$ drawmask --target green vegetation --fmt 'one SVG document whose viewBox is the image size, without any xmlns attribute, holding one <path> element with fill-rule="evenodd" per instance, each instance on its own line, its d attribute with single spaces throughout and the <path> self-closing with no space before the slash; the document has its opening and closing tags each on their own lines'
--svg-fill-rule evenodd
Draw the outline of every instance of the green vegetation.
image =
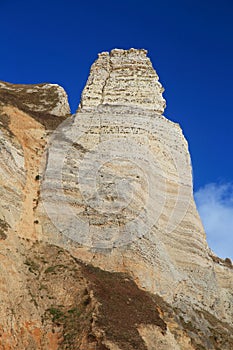
<svg viewBox="0 0 233 350">
<path fill-rule="evenodd" d="M 6 233 L 9 227 L 9 226 L 4 220 L 0 219 L 0 240 L 5 240 L 7 237 Z"/>
<path fill-rule="evenodd" d="M 52 266 L 48 267 L 45 271 L 45 274 L 50 273 L 56 274 L 57 270 L 64 268 L 66 269 L 67 268 L 66 266 L 61 264 L 59 264 Z"/>
<path fill-rule="evenodd" d="M 50 308 L 45 311 L 47 311 L 51 314 L 52 318 L 52 322 L 63 322 L 65 317 L 66 317 L 64 313 L 61 309 L 63 306 L 60 306 L 60 308 L 54 307 L 50 307 Z"/>
<path fill-rule="evenodd" d="M 28 266 L 29 267 L 29 271 L 32 273 L 37 274 L 39 270 L 40 267 L 39 264 L 38 264 L 34 261 L 30 259 L 27 259 L 24 264 Z"/>
</svg>

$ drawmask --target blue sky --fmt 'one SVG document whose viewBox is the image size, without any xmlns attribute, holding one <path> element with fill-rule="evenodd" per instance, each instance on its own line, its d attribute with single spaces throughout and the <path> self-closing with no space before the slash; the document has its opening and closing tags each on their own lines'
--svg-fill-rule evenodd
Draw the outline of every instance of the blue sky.
<svg viewBox="0 0 233 350">
<path fill-rule="evenodd" d="M 77 108 L 82 90 L 85 84 L 90 66 L 96 58 L 98 52 L 111 50 L 113 48 L 146 48 L 165 88 L 165 96 L 167 103 L 165 114 L 169 119 L 179 122 L 189 143 L 193 163 L 194 181 L 194 190 L 198 191 L 211 183 L 220 188 L 225 184 L 231 184 L 233 180 L 233 164 L 232 160 L 233 142 L 233 34 L 233 0 L 195 0 L 143 0 L 94 1 L 60 0 L 20 1 L 0 0 L 0 41 L 1 45 L 0 64 L 0 80 L 16 83 L 28 83 L 49 82 L 61 84 L 67 91 L 73 112 Z M 231 225 L 228 230 L 233 236 L 233 229 Z"/>
</svg>

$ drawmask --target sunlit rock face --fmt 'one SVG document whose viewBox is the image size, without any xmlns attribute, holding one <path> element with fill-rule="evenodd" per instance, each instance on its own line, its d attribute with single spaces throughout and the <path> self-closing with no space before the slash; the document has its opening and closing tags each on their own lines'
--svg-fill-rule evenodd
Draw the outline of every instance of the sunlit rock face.
<svg viewBox="0 0 233 350">
<path fill-rule="evenodd" d="M 126 106 L 139 107 L 147 110 L 151 110 L 159 114 L 163 113 L 165 106 L 165 101 L 162 95 L 164 90 L 154 69 L 150 60 L 147 56 L 147 51 L 132 49 L 128 50 L 114 49 L 110 53 L 106 52 L 100 53 L 97 61 L 92 66 L 88 80 L 82 95 L 81 106 L 82 109 L 88 109 L 102 105 L 119 106 L 117 105 Z"/>
<path fill-rule="evenodd" d="M 76 114 L 71 116 L 65 91 L 55 84 L 21 85 L 0 82 L 1 161 L 0 174 L 1 193 L 0 218 L 0 263 L 1 277 L 0 310 L 0 349 L 60 349 L 103 350 L 222 349 L 230 350 L 233 346 L 233 269 L 230 261 L 219 259 L 208 248 L 203 228 L 193 199 L 191 162 L 187 143 L 179 125 L 162 116 L 165 106 L 162 86 L 145 49 L 116 50 L 101 53 L 93 65 Z"/>
<path fill-rule="evenodd" d="M 70 112 L 67 96 L 63 88 L 55 84 L 23 85 L 18 85 L 0 82 L 0 92 L 1 154 L 1 178 L 1 196 L 0 219 L 11 227 L 22 225 L 29 236 L 34 232 L 33 226 L 34 210 L 38 201 L 40 184 L 38 180 L 40 176 L 39 171 L 41 161 L 45 146 L 48 133 L 58 126 Z"/>
<path fill-rule="evenodd" d="M 48 163 L 43 185 L 44 203 L 50 222 L 45 220 L 44 230 L 55 233 L 59 231 L 63 233 L 61 240 L 65 237 L 72 242 L 78 244 L 81 248 L 73 248 L 73 253 L 102 268 L 117 271 L 126 271 L 135 278 L 140 287 L 163 296 L 167 301 L 183 307 L 205 308 L 229 322 L 232 322 L 232 279 L 228 275 L 233 273 L 227 267 L 216 265 L 210 255 L 201 221 L 197 212 L 192 193 L 192 171 L 187 142 L 179 125 L 162 116 L 165 105 L 165 101 L 162 96 L 163 89 L 154 70 L 145 50 L 113 50 L 109 53 L 102 53 L 93 65 L 76 114 L 72 120 L 60 127 L 55 133 L 48 152 Z"/>
</svg>

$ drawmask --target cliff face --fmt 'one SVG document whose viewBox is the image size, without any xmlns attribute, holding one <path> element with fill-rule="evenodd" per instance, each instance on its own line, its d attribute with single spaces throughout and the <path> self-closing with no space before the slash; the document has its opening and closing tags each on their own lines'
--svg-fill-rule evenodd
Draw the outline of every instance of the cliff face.
<svg viewBox="0 0 233 350">
<path fill-rule="evenodd" d="M 1 277 L 0 310 L 0 349 L 143 349 L 231 349 L 233 345 L 233 269 L 230 261 L 218 259 L 208 248 L 204 231 L 193 200 L 191 163 L 187 143 L 179 126 L 162 116 L 165 106 L 162 87 L 145 50 L 113 50 L 109 53 L 102 53 L 92 67 L 77 113 L 70 117 L 66 94 L 62 88 L 53 84 L 26 85 L 0 84 L 1 155 L 0 258 Z"/>
</svg>

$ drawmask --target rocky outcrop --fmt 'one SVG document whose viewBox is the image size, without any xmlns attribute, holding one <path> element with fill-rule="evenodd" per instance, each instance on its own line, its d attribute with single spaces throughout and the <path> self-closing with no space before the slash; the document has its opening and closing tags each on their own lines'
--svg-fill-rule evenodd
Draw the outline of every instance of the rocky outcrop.
<svg viewBox="0 0 233 350">
<path fill-rule="evenodd" d="M 51 84 L 31 85 L 16 85 L 0 82 L 0 89 L 1 143 L 1 204 L 0 219 L 7 223 L 11 227 L 15 227 L 19 225 L 17 232 L 23 232 L 23 236 L 30 238 L 34 237 L 34 216 L 33 211 L 37 205 L 40 188 L 39 177 L 39 169 L 48 134 L 61 123 L 70 111 L 66 94 L 60 86 Z"/>
<path fill-rule="evenodd" d="M 231 349 L 233 345 L 233 270 L 231 262 L 220 259 L 211 252 L 207 245 L 204 231 L 192 196 L 192 172 L 188 146 L 179 125 L 162 116 L 165 104 L 162 94 L 163 89 L 145 50 L 129 49 L 102 53 L 92 67 L 77 113 L 68 117 L 69 109 L 66 94 L 60 86 L 47 84 L 29 86 L 1 83 L 0 96 L 1 140 L 1 178 L 0 237 L 1 246 L 0 263 L 2 280 L 0 298 L 0 349 L 95 349 L 99 350 L 208 349 Z"/>
<path fill-rule="evenodd" d="M 79 110 L 71 123 L 63 125 L 55 134 L 48 152 L 48 162 L 43 185 L 45 213 L 52 221 L 46 223 L 44 231 L 55 233 L 60 231 L 69 239 L 81 245 L 81 254 L 94 264 L 113 271 L 126 271 L 136 279 L 140 287 L 163 296 L 166 301 L 187 307 L 203 308 L 226 321 L 232 323 L 232 278 L 228 277 L 233 273 L 227 266 L 216 265 L 210 255 L 204 232 L 192 195 L 192 168 L 187 143 L 179 126 L 160 115 L 158 109 L 153 110 L 135 102 L 135 93 L 148 98 L 155 104 L 162 100 L 161 93 L 162 89 L 155 72 L 151 73 L 152 67 L 146 56 L 146 51 L 128 50 L 114 50 L 109 54 L 101 54 L 91 69 L 91 73 L 83 93 Z M 105 97 L 113 95 L 115 83 L 122 97 L 114 101 Z M 160 89 L 152 88 L 150 75 L 155 77 Z M 145 88 L 140 82 L 142 75 L 148 83 Z M 127 88 L 129 76 L 133 92 Z M 79 248 L 74 248 L 73 253 L 79 255 Z M 110 70 L 106 77 L 103 72 Z M 45 223 L 46 219 L 42 217 L 41 221 Z"/>
<path fill-rule="evenodd" d="M 42 83 L 44 84 L 11 84 L 4 82 L 0 82 L 0 105 L 9 105 L 14 106 L 23 111 L 27 113 L 27 112 L 42 123 L 42 124 L 47 125 L 53 120 L 53 126 L 55 126 L 55 120 L 57 125 L 61 122 L 61 118 L 70 114 L 70 108 L 68 102 L 67 95 L 63 88 L 56 84 Z"/>
<path fill-rule="evenodd" d="M 80 107 L 87 110 L 97 106 L 107 104 L 113 106 L 136 106 L 147 110 L 151 110 L 161 114 L 164 112 L 165 104 L 165 100 L 161 94 L 164 90 L 160 82 L 157 74 L 152 66 L 150 59 L 147 56 L 147 51 L 134 49 L 126 50 L 115 49 L 110 52 L 103 52 L 99 54 L 99 58 L 92 66 L 88 80 L 83 92 Z"/>
<path fill-rule="evenodd" d="M 0 273 L 1 277 L 0 290 L 0 349 L 51 349 L 56 348 L 57 338 L 50 327 L 42 343 L 43 334 L 40 318 L 28 285 L 27 261 L 31 247 L 30 242 L 35 241 L 36 237 L 34 211 L 38 203 L 40 192 L 40 180 L 39 169 L 47 138 L 54 128 L 65 119 L 69 110 L 66 94 L 62 88 L 53 84 L 31 85 L 16 85 L 0 82 L 0 122 L 1 130 L 0 147 L 1 153 L 0 164 L 0 191 L 1 195 L 0 216 Z"/>
</svg>

